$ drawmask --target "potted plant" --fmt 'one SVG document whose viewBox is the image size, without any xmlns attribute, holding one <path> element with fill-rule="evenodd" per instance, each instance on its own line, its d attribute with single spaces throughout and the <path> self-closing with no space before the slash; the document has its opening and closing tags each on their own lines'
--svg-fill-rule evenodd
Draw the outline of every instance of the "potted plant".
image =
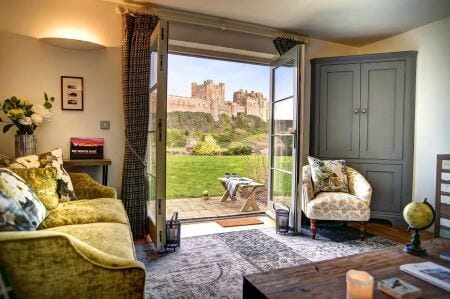
<svg viewBox="0 0 450 299">
<path fill-rule="evenodd" d="M 54 97 L 49 97 L 44 91 L 44 104 L 30 104 L 27 99 L 22 98 L 18 98 L 14 96 L 5 100 L 0 108 L 9 119 L 3 127 L 3 133 L 7 133 L 14 125 L 17 129 L 15 137 L 15 153 L 16 157 L 31 155 L 36 153 L 36 137 L 34 134 L 36 128 L 40 126 L 44 121 L 52 116 L 51 109 L 54 101 Z M 1 118 L 0 121 L 4 121 Z"/>
</svg>

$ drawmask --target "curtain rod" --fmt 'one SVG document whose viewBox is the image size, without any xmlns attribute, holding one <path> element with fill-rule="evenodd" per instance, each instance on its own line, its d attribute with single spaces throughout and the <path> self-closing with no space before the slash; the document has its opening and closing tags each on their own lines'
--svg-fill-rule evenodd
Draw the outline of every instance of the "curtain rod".
<svg viewBox="0 0 450 299">
<path fill-rule="evenodd" d="M 119 15 L 128 14 L 134 16 L 139 13 L 146 14 L 157 15 L 159 18 L 167 20 L 217 28 L 223 30 L 223 31 L 228 30 L 240 32 L 273 38 L 281 37 L 300 41 L 308 45 L 309 37 L 292 32 L 281 30 L 266 26 L 249 23 L 231 19 L 193 13 L 177 10 L 164 8 L 153 5 L 146 5 L 135 8 L 129 8 L 122 6 L 117 6 L 116 11 Z"/>
</svg>

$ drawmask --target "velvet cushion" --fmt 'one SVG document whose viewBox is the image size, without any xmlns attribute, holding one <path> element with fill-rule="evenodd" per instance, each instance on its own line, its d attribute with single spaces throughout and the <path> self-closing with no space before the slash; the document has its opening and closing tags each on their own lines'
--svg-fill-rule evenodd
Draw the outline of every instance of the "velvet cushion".
<svg viewBox="0 0 450 299">
<path fill-rule="evenodd" d="M 311 169 L 311 173 L 314 189 L 314 193 L 317 193 L 321 191 L 338 192 L 349 192 L 348 181 L 346 173 L 346 162 L 343 160 L 322 160 L 312 157 L 308 157 L 308 161 L 310 165 Z"/>
<path fill-rule="evenodd" d="M 86 243 L 91 246 L 109 254 L 127 259 L 135 260 L 133 240 L 131 234 L 130 229 L 128 224 L 114 223 L 92 223 L 88 224 L 70 225 L 46 229 L 47 230 L 60 232 L 68 234 Z"/>
<path fill-rule="evenodd" d="M 0 168 L 0 189 L 2 192 L 0 209 L 0 213 L 2 216 L 0 220 L 0 226 L 2 226 L 19 230 L 35 230 L 45 218 L 47 215 L 47 211 L 45 207 L 28 184 L 19 176 L 10 170 L 5 168 Z M 15 204 L 11 201 L 14 200 Z"/>
<path fill-rule="evenodd" d="M 62 150 L 58 148 L 51 151 L 47 152 L 37 155 L 32 155 L 24 157 L 20 157 L 10 161 L 4 160 L 1 162 L 6 166 L 12 168 L 47 168 L 52 167 L 56 168 L 57 172 L 58 186 L 58 194 L 62 201 L 66 201 L 70 200 L 77 199 L 71 179 L 67 171 L 63 167 L 63 159 Z"/>
<path fill-rule="evenodd" d="M 109 222 L 127 224 L 128 222 L 127 215 L 121 200 L 106 198 L 100 198 L 98 199 L 94 199 L 78 200 L 66 202 L 61 202 L 58 207 L 50 211 L 48 216 L 42 224 L 41 223 L 40 229 L 56 227 L 66 225 L 82 224 L 102 222 Z"/>
<path fill-rule="evenodd" d="M 57 192 L 57 170 L 53 167 L 48 168 L 31 168 L 27 169 L 17 168 L 10 169 L 13 171 L 26 181 L 30 187 L 34 190 L 37 196 L 48 210 L 56 208 L 59 202 L 59 198 Z"/>
</svg>

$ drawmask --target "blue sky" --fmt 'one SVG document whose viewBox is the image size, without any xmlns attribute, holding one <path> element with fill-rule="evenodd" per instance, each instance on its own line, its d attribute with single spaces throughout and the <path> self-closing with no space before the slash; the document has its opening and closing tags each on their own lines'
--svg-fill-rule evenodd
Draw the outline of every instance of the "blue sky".
<svg viewBox="0 0 450 299">
<path fill-rule="evenodd" d="M 242 89 L 257 91 L 262 92 L 268 100 L 269 93 L 270 68 L 266 66 L 251 64 L 226 61 L 188 56 L 169 54 L 168 83 L 168 95 L 191 96 L 191 82 L 203 83 L 206 79 L 212 79 L 216 85 L 220 82 L 225 83 L 226 100 L 231 100 L 233 96 L 233 92 Z"/>
</svg>

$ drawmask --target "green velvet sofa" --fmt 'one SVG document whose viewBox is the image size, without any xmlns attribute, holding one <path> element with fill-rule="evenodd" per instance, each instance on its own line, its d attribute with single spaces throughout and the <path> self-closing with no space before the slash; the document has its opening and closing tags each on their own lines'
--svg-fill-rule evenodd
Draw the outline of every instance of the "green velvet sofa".
<svg viewBox="0 0 450 299">
<path fill-rule="evenodd" d="M 58 207 L 48 212 L 48 216 L 36 231 L 0 232 L 0 264 L 4 267 L 17 298 L 143 298 L 145 290 L 145 269 L 143 264 L 136 259 L 133 240 L 127 216 L 121 200 L 117 199 L 117 194 L 114 188 L 106 187 L 91 179 L 87 174 L 73 173 L 71 176 L 78 200 L 59 203 Z"/>
</svg>

